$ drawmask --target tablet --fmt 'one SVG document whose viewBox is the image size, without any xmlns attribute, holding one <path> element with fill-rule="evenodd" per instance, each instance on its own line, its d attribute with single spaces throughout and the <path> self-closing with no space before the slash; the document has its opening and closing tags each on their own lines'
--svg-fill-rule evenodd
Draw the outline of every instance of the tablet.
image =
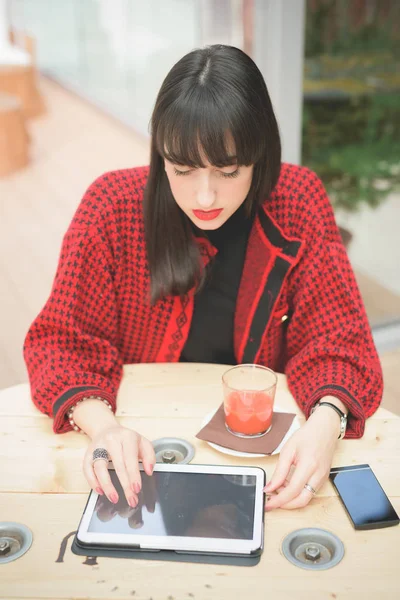
<svg viewBox="0 0 400 600">
<path fill-rule="evenodd" d="M 148 477 L 141 467 L 142 486 L 137 507 L 133 508 L 128 505 L 114 468 L 109 468 L 110 476 L 119 496 L 119 502 L 114 505 L 104 496 L 91 492 L 77 532 L 77 539 L 80 544 L 150 551 L 171 550 L 176 552 L 215 553 L 248 556 L 261 553 L 263 545 L 264 496 L 265 474 L 263 469 L 255 467 L 200 465 L 174 465 L 156 464 L 152 477 Z"/>
</svg>

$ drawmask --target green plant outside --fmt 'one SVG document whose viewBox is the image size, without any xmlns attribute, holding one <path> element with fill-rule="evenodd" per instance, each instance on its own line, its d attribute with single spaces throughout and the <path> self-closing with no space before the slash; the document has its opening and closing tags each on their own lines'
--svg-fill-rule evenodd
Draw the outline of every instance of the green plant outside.
<svg viewBox="0 0 400 600">
<path fill-rule="evenodd" d="M 342 35 L 327 48 L 320 42 L 325 20 L 331 18 L 332 3 L 322 3 L 322 12 L 307 21 L 306 58 L 304 88 L 302 146 L 302 162 L 315 171 L 323 180 L 335 208 L 356 211 L 364 204 L 374 208 L 387 198 L 390 193 L 400 189 L 400 75 L 398 71 L 400 44 L 382 31 L 382 24 L 370 24 L 354 34 Z M 309 24 L 314 18 L 314 28 Z"/>
</svg>

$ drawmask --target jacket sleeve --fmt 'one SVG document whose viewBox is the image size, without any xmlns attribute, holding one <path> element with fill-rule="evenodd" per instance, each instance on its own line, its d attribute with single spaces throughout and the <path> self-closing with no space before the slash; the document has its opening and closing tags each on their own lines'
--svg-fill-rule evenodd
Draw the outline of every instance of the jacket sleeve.
<svg viewBox="0 0 400 600">
<path fill-rule="evenodd" d="M 54 418 L 53 430 L 58 433 L 69 431 L 71 427 L 66 416 L 69 407 L 83 397 L 94 395 L 108 400 L 115 411 L 116 395 L 122 374 L 122 362 L 118 350 L 118 319 L 113 274 L 114 255 L 112 247 L 98 217 L 91 219 L 92 199 L 100 193 L 99 185 L 95 183 L 88 190 L 64 238 L 57 271 L 49 299 L 29 329 L 24 346 L 24 356 L 28 371 L 33 402 L 44 413 Z"/>
<path fill-rule="evenodd" d="M 333 395 L 342 401 L 349 409 L 346 438 L 357 438 L 363 435 L 366 418 L 373 414 L 381 402 L 383 387 L 382 371 L 363 304 L 347 254 L 340 237 L 331 206 L 320 180 L 312 173 L 310 184 L 311 193 L 309 201 L 313 203 L 302 257 L 294 270 L 291 288 L 293 312 L 287 329 L 286 342 L 286 371 L 289 388 L 307 417 L 315 403 L 325 395 Z"/>
</svg>

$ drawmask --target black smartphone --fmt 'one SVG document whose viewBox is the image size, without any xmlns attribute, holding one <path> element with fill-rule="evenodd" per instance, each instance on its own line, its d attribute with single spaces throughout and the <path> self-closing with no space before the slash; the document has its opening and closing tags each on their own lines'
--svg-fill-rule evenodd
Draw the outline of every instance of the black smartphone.
<svg viewBox="0 0 400 600">
<path fill-rule="evenodd" d="M 399 517 L 372 470 L 368 464 L 332 468 L 329 477 L 337 491 L 342 502 L 356 530 L 361 530 L 374 529 L 388 527 L 399 524 Z"/>
</svg>

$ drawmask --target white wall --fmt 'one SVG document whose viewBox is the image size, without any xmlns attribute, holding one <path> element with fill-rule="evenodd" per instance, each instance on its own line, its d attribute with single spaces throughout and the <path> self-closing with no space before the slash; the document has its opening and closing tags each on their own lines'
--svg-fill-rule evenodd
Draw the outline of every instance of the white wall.
<svg viewBox="0 0 400 600">
<path fill-rule="evenodd" d="M 278 121 L 282 142 L 283 161 L 299 164 L 301 160 L 301 136 L 303 89 L 303 67 L 305 23 L 305 0 L 255 0 L 254 35 L 254 59 L 264 76 Z"/>
<path fill-rule="evenodd" d="M 342 213 L 336 214 L 337 222 L 353 232 L 353 237 L 349 250 L 349 256 L 354 268 L 363 272 L 370 277 L 376 280 L 383 286 L 400 295 L 400 193 L 389 195 L 387 200 L 376 209 L 365 207 L 358 213 L 346 215 Z"/>
</svg>

